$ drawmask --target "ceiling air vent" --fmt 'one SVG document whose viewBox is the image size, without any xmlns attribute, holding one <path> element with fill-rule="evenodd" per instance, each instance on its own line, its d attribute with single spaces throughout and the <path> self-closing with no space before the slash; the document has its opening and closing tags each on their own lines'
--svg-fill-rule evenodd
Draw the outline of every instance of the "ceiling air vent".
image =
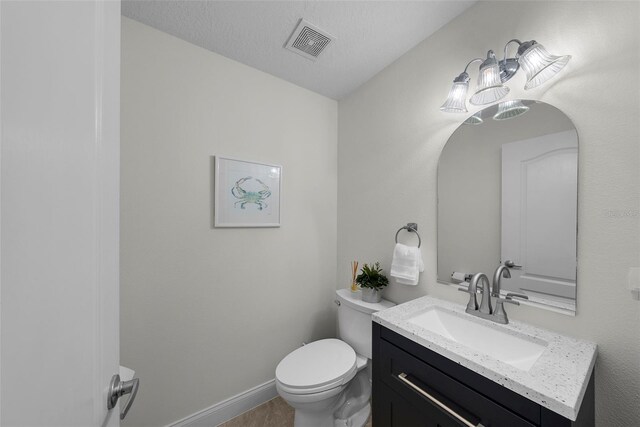
<svg viewBox="0 0 640 427">
<path fill-rule="evenodd" d="M 334 39 L 334 37 L 322 30 L 316 27 L 303 19 L 300 20 L 295 30 L 294 30 L 285 46 L 285 48 L 313 61 L 315 61 L 325 49 Z"/>
</svg>

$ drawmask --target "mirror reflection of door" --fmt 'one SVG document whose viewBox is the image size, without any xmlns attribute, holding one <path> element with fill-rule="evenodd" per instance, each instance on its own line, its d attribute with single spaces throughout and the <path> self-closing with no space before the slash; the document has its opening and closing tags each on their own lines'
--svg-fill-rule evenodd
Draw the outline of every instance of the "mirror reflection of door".
<svg viewBox="0 0 640 427">
<path fill-rule="evenodd" d="M 559 302 L 576 300 L 576 279 L 577 157 L 577 133 L 572 130 L 502 145 L 502 209 L 501 258 L 502 262 L 509 260 L 521 267 L 511 268 L 511 278 L 502 282 L 503 290 L 552 299 Z"/>
</svg>

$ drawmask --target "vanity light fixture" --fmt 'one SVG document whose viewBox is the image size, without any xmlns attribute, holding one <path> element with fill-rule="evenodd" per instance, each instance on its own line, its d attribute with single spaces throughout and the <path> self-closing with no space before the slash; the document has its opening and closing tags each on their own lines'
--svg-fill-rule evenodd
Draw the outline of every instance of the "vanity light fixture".
<svg viewBox="0 0 640 427">
<path fill-rule="evenodd" d="M 470 98 L 470 102 L 475 105 L 486 105 L 497 101 L 505 97 L 509 92 L 509 88 L 504 85 L 521 67 L 526 74 L 527 81 L 525 85 L 526 90 L 537 87 L 557 74 L 571 59 L 571 55 L 557 56 L 549 54 L 543 46 L 534 40 L 523 42 L 517 39 L 512 39 L 504 46 L 504 58 L 498 62 L 493 51 L 489 49 L 486 59 L 476 58 L 469 62 L 462 73 L 454 79 L 452 87 L 445 102 L 439 109 L 444 112 L 461 113 L 467 112 L 466 103 L 466 97 L 469 87 L 469 75 L 467 71 L 469 65 L 475 62 L 480 62 L 477 90 Z M 512 43 L 517 43 L 519 46 L 515 57 L 507 57 L 507 48 Z"/>
<path fill-rule="evenodd" d="M 503 102 L 498 105 L 498 111 L 493 117 L 494 120 L 505 120 L 513 118 L 521 115 L 525 113 L 529 110 L 529 107 L 524 105 L 520 100 L 509 100 Z"/>
</svg>

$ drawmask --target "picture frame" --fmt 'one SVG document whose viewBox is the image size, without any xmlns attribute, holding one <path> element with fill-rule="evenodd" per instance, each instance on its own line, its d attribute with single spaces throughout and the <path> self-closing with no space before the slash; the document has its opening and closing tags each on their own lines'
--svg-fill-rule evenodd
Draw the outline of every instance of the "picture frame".
<svg viewBox="0 0 640 427">
<path fill-rule="evenodd" d="M 214 227 L 218 228 L 247 227 L 280 227 L 281 221 L 281 200 L 282 166 L 221 156 L 214 156 Z"/>
</svg>

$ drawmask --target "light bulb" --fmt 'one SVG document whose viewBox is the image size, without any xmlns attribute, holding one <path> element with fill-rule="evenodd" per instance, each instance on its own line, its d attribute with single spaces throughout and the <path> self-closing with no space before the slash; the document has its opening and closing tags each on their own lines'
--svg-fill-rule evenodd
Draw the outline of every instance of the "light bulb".
<svg viewBox="0 0 640 427">
<path fill-rule="evenodd" d="M 450 90 L 446 102 L 440 107 L 440 111 L 452 113 L 467 113 L 466 102 L 466 97 L 469 86 L 469 78 L 468 73 L 464 72 L 457 77 L 456 77 Z"/>
<path fill-rule="evenodd" d="M 492 103 L 506 96 L 509 92 L 509 88 L 503 85 L 500 78 L 500 70 L 494 52 L 490 50 L 487 55 L 487 59 L 480 65 L 477 90 L 470 100 L 471 103 L 475 105 L 483 105 Z"/>
</svg>

